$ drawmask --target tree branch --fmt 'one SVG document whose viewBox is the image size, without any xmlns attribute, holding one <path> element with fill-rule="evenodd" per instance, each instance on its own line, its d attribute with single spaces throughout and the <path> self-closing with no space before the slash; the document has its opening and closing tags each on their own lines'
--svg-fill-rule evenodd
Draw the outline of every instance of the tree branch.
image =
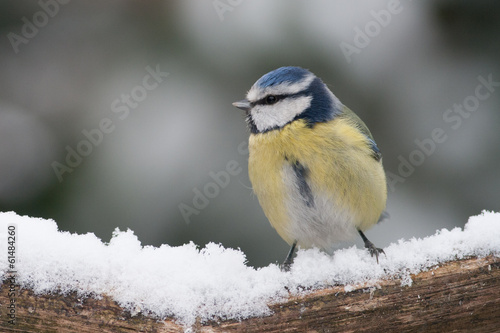
<svg viewBox="0 0 500 333">
<path fill-rule="evenodd" d="M 197 323 L 193 328 L 195 332 L 401 332 L 496 332 L 500 326 L 500 257 L 478 258 L 449 262 L 431 271 L 412 276 L 413 282 L 412 287 L 402 287 L 399 280 L 380 280 L 377 287 L 355 286 L 354 291 L 346 293 L 343 287 L 333 287 L 315 291 L 301 297 L 291 297 L 287 302 L 271 305 L 273 315 L 267 317 L 251 318 L 240 322 L 236 321 L 211 322 L 203 324 Z M 0 331 L 26 332 L 182 332 L 185 328 L 171 320 L 160 321 L 140 315 L 133 316 L 118 306 L 110 297 L 79 299 L 75 294 L 65 295 L 36 295 L 30 290 L 20 290 L 16 285 L 16 313 L 15 324 L 9 324 L 9 282 L 4 280 L 0 292 Z"/>
</svg>

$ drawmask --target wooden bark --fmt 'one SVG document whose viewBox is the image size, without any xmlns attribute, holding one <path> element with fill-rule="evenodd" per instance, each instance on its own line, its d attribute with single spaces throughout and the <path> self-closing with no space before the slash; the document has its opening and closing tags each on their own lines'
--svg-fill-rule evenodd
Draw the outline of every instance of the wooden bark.
<svg viewBox="0 0 500 333">
<path fill-rule="evenodd" d="M 500 258 L 489 257 L 479 259 L 475 258 L 450 262 L 432 270 L 413 276 L 412 287 L 402 287 L 400 281 L 395 280 L 379 281 L 377 287 L 356 286 L 354 291 L 346 293 L 343 287 L 333 287 L 316 291 L 300 297 L 292 297 L 285 303 L 271 305 L 274 314 L 268 317 L 252 318 L 240 322 L 236 321 L 211 322 L 203 324 L 198 323 L 193 328 L 194 332 L 416 332 L 500 332 Z M 7 307 L 9 303 L 8 286 L 4 281 L 0 291 L 0 332 L 182 332 L 185 328 L 171 320 L 159 321 L 139 315 L 133 316 L 119 307 L 110 297 L 79 299 L 74 295 L 35 295 L 29 290 L 17 290 L 16 324 L 8 324 Z"/>
</svg>

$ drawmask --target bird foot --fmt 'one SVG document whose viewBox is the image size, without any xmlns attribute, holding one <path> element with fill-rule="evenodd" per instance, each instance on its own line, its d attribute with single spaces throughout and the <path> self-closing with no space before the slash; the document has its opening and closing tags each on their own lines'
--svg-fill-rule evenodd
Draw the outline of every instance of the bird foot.
<svg viewBox="0 0 500 333">
<path fill-rule="evenodd" d="M 289 272 L 291 267 L 291 264 L 293 263 L 289 262 L 286 261 L 284 262 L 280 265 L 280 270 L 283 272 Z"/>
<path fill-rule="evenodd" d="M 375 256 L 377 261 L 377 265 L 379 262 L 379 254 L 384 254 L 386 257 L 386 255 L 383 249 L 379 248 L 377 248 L 374 244 L 369 241 L 367 242 L 365 242 L 365 248 L 367 248 L 371 256 L 371 257 Z"/>
<path fill-rule="evenodd" d="M 367 248 L 372 257 L 375 256 L 377 261 L 377 265 L 379 262 L 379 254 L 384 253 L 382 254 L 386 255 L 382 248 L 378 248 L 370 241 L 367 238 L 361 230 L 358 230 L 358 232 L 362 238 L 364 242 L 365 248 Z"/>
</svg>

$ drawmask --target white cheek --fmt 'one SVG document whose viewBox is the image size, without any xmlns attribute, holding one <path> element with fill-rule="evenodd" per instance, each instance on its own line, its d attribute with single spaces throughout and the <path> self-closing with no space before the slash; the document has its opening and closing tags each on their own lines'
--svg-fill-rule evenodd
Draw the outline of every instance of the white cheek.
<svg viewBox="0 0 500 333">
<path fill-rule="evenodd" d="M 253 120 L 258 130 L 263 131 L 276 127 L 281 127 L 290 122 L 298 115 L 308 108 L 310 105 L 312 97 L 308 96 L 303 96 L 296 98 L 286 98 L 273 105 L 257 105 L 252 109 L 251 114 Z"/>
</svg>

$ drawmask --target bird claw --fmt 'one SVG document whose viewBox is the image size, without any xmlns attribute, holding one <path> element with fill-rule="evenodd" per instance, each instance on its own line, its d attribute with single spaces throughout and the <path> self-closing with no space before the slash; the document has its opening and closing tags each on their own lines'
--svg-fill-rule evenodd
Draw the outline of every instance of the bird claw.
<svg viewBox="0 0 500 333">
<path fill-rule="evenodd" d="M 386 255 L 383 249 L 375 247 L 375 245 L 374 244 L 370 242 L 369 244 L 365 244 L 365 246 L 368 250 L 371 256 L 371 257 L 375 256 L 377 261 L 377 265 L 379 262 L 379 254 L 384 254 L 386 257 Z"/>
<path fill-rule="evenodd" d="M 284 262 L 279 266 L 281 271 L 284 272 L 289 272 L 291 267 L 291 262 Z"/>
<path fill-rule="evenodd" d="M 367 248 L 372 257 L 375 256 L 377 261 L 377 265 L 379 262 L 379 254 L 382 253 L 385 255 L 386 255 L 382 248 L 378 248 L 370 241 L 367 238 L 362 231 L 358 229 L 358 232 L 362 238 L 364 242 L 365 248 Z"/>
</svg>

